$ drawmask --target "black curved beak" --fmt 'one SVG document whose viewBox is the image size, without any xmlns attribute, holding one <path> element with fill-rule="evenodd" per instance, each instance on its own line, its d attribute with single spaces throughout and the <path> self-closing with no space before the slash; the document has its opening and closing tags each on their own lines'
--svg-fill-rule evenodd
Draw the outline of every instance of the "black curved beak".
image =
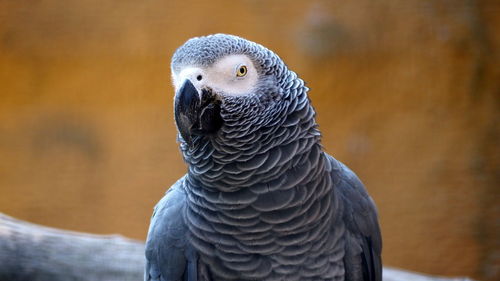
<svg viewBox="0 0 500 281">
<path fill-rule="evenodd" d="M 210 135 L 214 134 L 219 130 L 223 123 L 220 113 L 220 101 L 212 91 L 208 89 L 203 89 L 201 93 L 201 98 L 197 90 L 188 78 L 176 94 L 174 104 L 174 114 L 177 127 L 182 137 L 190 147 L 192 144 L 192 138 L 196 135 Z"/>
</svg>

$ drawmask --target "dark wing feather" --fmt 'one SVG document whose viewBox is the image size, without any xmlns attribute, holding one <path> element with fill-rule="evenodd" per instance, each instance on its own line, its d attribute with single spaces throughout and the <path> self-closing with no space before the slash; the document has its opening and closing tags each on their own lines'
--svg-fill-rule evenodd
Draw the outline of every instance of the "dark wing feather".
<svg viewBox="0 0 500 281">
<path fill-rule="evenodd" d="M 184 178 L 182 178 L 171 187 L 155 207 L 151 221 L 146 244 L 146 253 L 145 281 L 179 281 L 184 280 L 195 281 L 197 276 L 196 271 L 196 259 L 187 242 L 187 228 L 183 215 L 186 202 L 186 196 L 183 188 Z"/>
<path fill-rule="evenodd" d="M 382 241 L 376 208 L 374 202 L 368 194 L 364 186 L 357 176 L 348 168 L 343 164 L 332 157 L 329 157 L 333 169 L 332 174 L 335 184 L 335 193 L 342 198 L 343 208 L 343 219 L 347 228 L 346 241 L 346 255 L 344 259 L 346 270 L 346 280 L 382 281 L 382 263 L 381 259 Z"/>
</svg>

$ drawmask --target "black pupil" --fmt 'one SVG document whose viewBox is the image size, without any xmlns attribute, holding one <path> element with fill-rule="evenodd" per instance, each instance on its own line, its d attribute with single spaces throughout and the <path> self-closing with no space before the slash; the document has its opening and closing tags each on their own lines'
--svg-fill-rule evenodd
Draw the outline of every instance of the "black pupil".
<svg viewBox="0 0 500 281">
<path fill-rule="evenodd" d="M 241 67 L 240 69 L 240 73 L 243 74 L 245 73 L 245 71 L 244 67 Z"/>
<path fill-rule="evenodd" d="M 202 76 L 200 75 L 198 75 L 197 78 L 198 81 L 201 81 L 202 80 Z"/>
</svg>

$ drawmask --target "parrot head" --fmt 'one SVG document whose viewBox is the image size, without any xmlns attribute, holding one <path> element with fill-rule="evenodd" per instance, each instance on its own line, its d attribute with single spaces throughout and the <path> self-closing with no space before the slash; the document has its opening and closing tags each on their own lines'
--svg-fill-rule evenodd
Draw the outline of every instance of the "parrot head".
<svg viewBox="0 0 500 281">
<path fill-rule="evenodd" d="M 286 110 L 287 103 L 278 102 L 289 97 L 291 85 L 305 87 L 303 83 L 293 72 L 289 71 L 280 58 L 274 53 L 261 45 L 236 36 L 223 34 L 216 34 L 207 36 L 192 38 L 177 49 L 173 56 L 171 65 L 173 85 L 175 89 L 174 108 L 175 121 L 183 141 L 190 146 L 196 139 L 219 136 L 222 130 L 225 136 L 244 134 L 243 129 L 249 133 L 253 130 L 271 123 L 284 115 L 279 113 Z"/>
</svg>

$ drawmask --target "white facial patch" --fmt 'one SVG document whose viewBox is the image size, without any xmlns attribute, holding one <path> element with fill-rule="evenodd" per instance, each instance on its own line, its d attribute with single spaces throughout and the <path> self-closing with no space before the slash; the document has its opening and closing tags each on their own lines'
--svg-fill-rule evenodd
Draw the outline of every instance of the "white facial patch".
<svg viewBox="0 0 500 281">
<path fill-rule="evenodd" d="M 209 87 L 219 93 L 227 95 L 245 95 L 253 92 L 258 80 L 258 74 L 251 60 L 245 55 L 229 55 L 222 58 L 209 67 L 205 68 L 190 66 L 182 68 L 178 74 L 173 72 L 172 76 L 176 93 L 186 80 L 188 78 L 199 92 L 204 87 Z M 244 75 L 242 71 L 242 68 L 246 69 Z"/>
</svg>

